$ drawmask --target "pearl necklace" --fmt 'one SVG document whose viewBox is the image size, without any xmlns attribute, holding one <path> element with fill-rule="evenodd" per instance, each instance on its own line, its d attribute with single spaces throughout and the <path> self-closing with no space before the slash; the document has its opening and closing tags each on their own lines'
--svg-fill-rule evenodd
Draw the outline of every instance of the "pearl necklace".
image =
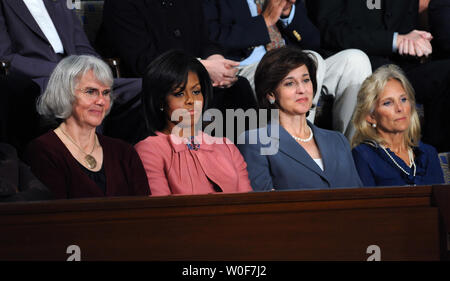
<svg viewBox="0 0 450 281">
<path fill-rule="evenodd" d="M 299 137 L 297 137 L 293 135 L 291 135 L 295 140 L 303 142 L 309 142 L 313 137 L 313 133 L 312 129 L 308 126 L 307 126 L 310 132 L 310 136 L 308 138 L 304 139 L 303 139 Z"/>
<path fill-rule="evenodd" d="M 409 177 L 410 173 L 406 172 L 395 160 L 386 149 L 384 146 L 380 145 L 380 146 L 385 152 L 397 167 L 403 172 L 407 175 L 408 175 Z M 413 176 L 415 176 L 416 172 L 416 167 L 415 163 L 413 159 L 413 156 L 411 148 L 408 148 L 408 152 L 410 163 L 412 163 L 410 167 L 413 167 Z"/>
</svg>

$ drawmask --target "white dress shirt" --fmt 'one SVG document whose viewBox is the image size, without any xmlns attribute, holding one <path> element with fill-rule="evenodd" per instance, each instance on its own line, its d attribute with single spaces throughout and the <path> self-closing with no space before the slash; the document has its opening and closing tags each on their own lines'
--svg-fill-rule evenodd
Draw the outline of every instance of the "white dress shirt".
<svg viewBox="0 0 450 281">
<path fill-rule="evenodd" d="M 38 25 L 50 43 L 55 53 L 64 53 L 64 48 L 61 40 L 44 4 L 43 0 L 23 0 L 28 9 Z"/>
</svg>

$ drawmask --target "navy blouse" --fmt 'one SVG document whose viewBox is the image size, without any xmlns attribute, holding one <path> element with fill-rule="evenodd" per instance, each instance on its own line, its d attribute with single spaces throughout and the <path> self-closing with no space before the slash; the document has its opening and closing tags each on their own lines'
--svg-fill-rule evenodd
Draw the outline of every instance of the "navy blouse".
<svg viewBox="0 0 450 281">
<path fill-rule="evenodd" d="M 356 167 L 364 186 L 391 186 L 414 185 L 420 185 L 439 184 L 444 183 L 444 179 L 443 174 L 438 157 L 436 149 L 429 145 L 419 142 L 419 147 L 413 147 L 414 158 L 416 167 L 414 176 L 414 168 L 409 166 L 393 152 L 388 148 L 385 149 L 391 156 L 405 171 L 401 170 L 378 144 L 371 142 L 362 143 L 353 149 L 352 152 Z M 408 176 L 405 172 L 409 173 Z"/>
</svg>

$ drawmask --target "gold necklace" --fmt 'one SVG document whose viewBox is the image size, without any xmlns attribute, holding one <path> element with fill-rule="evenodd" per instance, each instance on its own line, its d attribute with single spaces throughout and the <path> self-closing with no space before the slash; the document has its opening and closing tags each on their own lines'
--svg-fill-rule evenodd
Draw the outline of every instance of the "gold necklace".
<svg viewBox="0 0 450 281">
<path fill-rule="evenodd" d="M 91 152 L 88 154 L 77 144 L 75 143 L 69 135 L 65 133 L 61 127 L 62 126 L 58 127 L 65 136 L 79 149 L 82 153 L 86 155 L 84 158 L 85 161 L 89 169 L 95 169 L 96 165 L 97 167 L 97 162 L 95 158 L 91 155 L 96 147 L 97 137 L 95 134 L 94 144 Z"/>
</svg>

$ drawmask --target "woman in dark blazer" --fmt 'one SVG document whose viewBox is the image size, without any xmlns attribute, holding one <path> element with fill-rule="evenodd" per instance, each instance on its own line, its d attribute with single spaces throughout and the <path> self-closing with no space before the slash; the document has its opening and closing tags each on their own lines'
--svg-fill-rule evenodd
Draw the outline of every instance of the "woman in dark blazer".
<svg viewBox="0 0 450 281">
<path fill-rule="evenodd" d="M 269 124 L 256 130 L 248 131 L 238 139 L 238 146 L 248 165 L 249 178 L 253 189 L 259 191 L 295 189 L 316 189 L 358 187 L 362 186 L 352 158 L 348 142 L 341 133 L 318 128 L 306 120 L 307 115 L 312 105 L 313 95 L 316 89 L 316 66 L 314 60 L 307 54 L 298 49 L 286 47 L 268 52 L 261 61 L 255 73 L 255 88 L 260 108 L 270 110 Z"/>
<path fill-rule="evenodd" d="M 365 186 L 382 186 L 441 184 L 445 183 L 437 152 L 434 147 L 420 141 L 420 123 L 415 104 L 415 97 L 413 88 L 401 69 L 395 65 L 386 65 L 379 68 L 369 77 L 365 80 L 358 95 L 357 104 L 353 120 L 356 131 L 351 143 L 353 148 L 352 152 L 359 175 Z"/>
</svg>

